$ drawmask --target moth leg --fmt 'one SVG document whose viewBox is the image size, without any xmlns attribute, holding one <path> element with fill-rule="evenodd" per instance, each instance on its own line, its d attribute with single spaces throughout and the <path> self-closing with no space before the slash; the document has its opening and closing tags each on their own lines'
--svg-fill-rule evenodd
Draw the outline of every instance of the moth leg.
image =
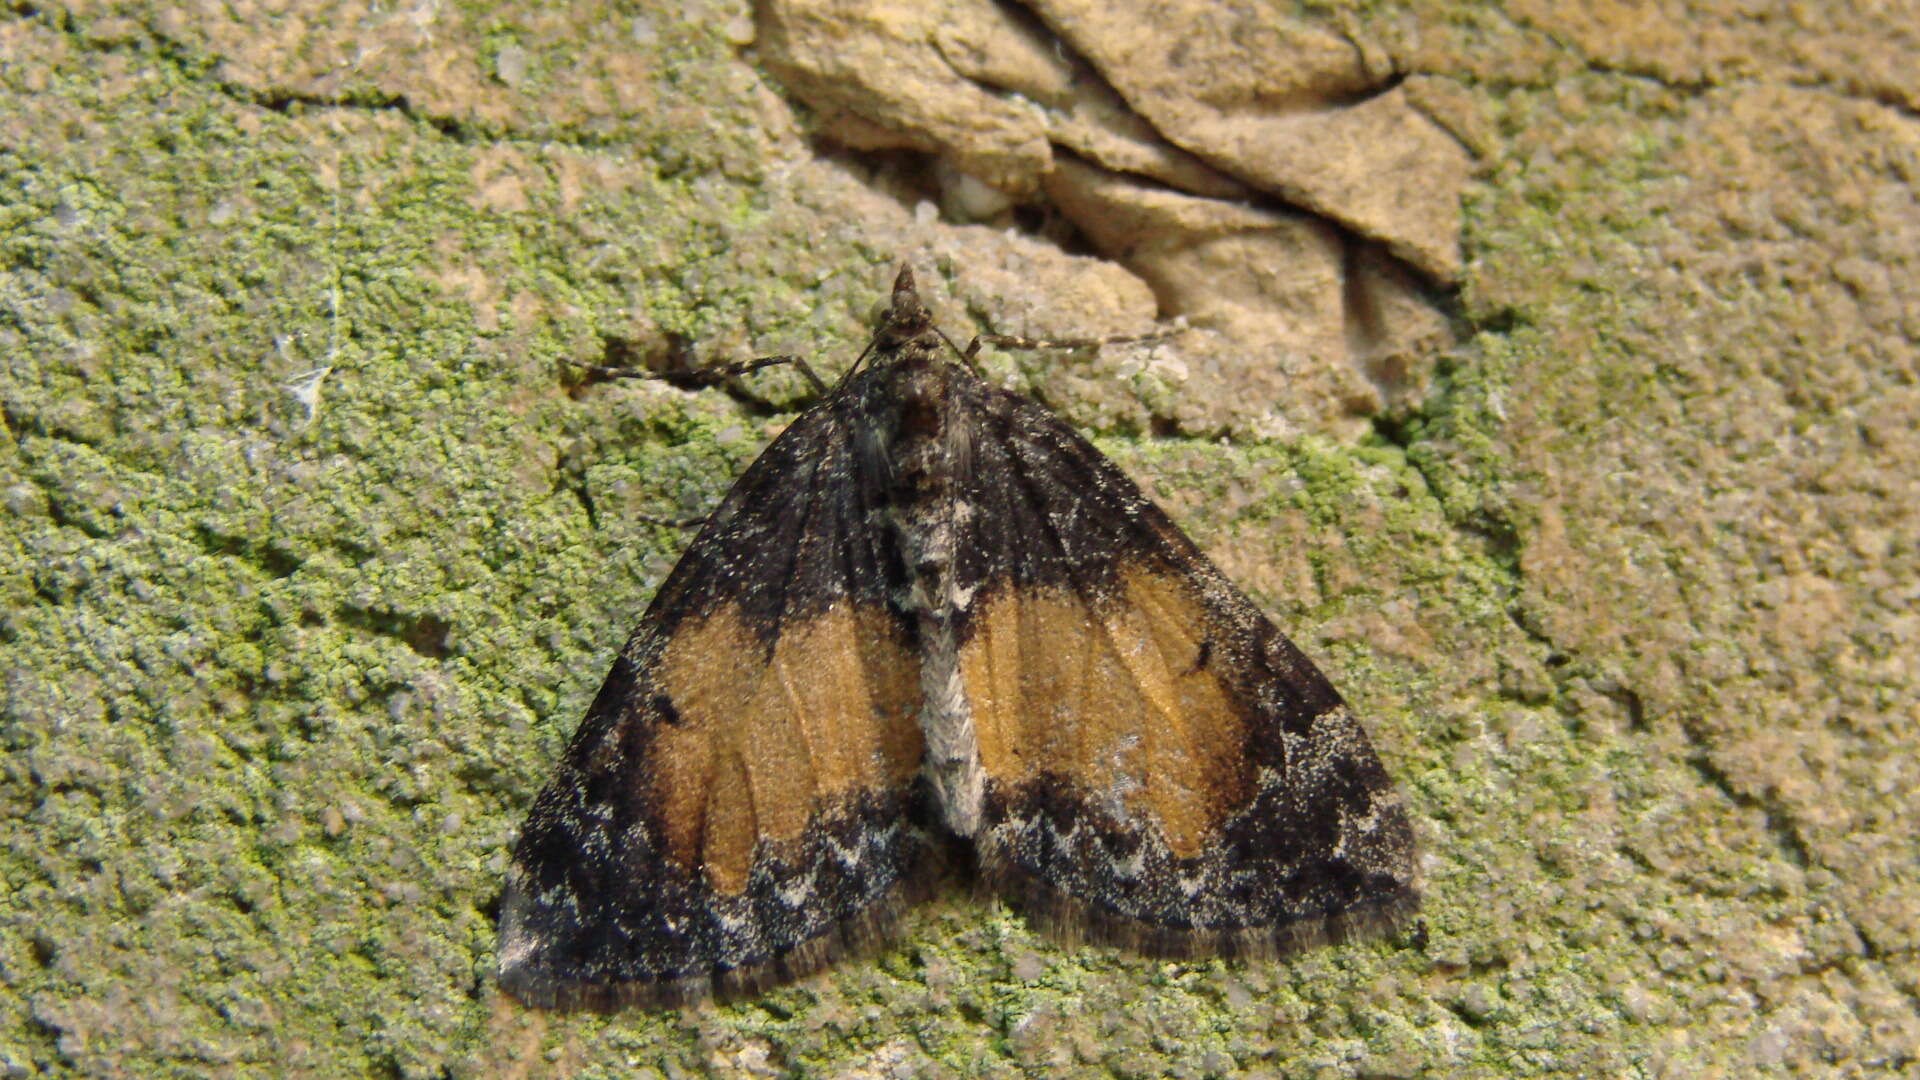
<svg viewBox="0 0 1920 1080">
<path fill-rule="evenodd" d="M 675 518 L 660 517 L 644 514 L 634 514 L 632 518 L 644 523 L 670 528 L 679 529 L 691 528 L 704 524 L 706 517 Z"/>
<path fill-rule="evenodd" d="M 824 396 L 829 389 L 801 356 L 784 354 L 725 364 L 709 365 L 665 372 L 657 372 L 643 369 L 590 364 L 571 360 L 566 362 L 602 378 L 617 379 L 645 379 L 663 381 L 685 389 L 696 389 L 717 386 L 729 379 L 766 368 L 791 364 L 808 380 L 815 392 Z M 636 514 L 635 519 L 648 524 L 677 529 L 697 527 L 705 523 L 707 516 L 675 518 Z"/>
<path fill-rule="evenodd" d="M 660 372 L 624 367 L 614 367 L 567 360 L 569 364 L 604 378 L 631 378 L 663 381 L 686 388 L 702 388 L 718 385 L 727 379 L 775 366 L 792 365 L 803 375 L 816 392 L 824 396 L 830 388 L 799 355 L 776 355 L 726 364 L 710 365 L 676 371 Z"/>
</svg>

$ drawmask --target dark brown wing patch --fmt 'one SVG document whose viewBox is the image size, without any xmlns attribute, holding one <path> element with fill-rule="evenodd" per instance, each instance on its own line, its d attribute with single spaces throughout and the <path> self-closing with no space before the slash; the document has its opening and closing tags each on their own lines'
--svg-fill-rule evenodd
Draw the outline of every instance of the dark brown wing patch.
<svg viewBox="0 0 1920 1080">
<path fill-rule="evenodd" d="M 1057 933 L 1122 943 L 1170 954 L 1272 952 L 1393 921 L 1416 906 L 1412 830 L 1403 805 L 1352 713 L 1316 669 L 1121 472 L 1062 422 L 1025 399 L 978 384 L 970 396 L 976 481 L 968 492 L 985 537 L 970 537 L 961 550 L 1007 551 L 1010 536 L 1023 537 L 1012 560 L 975 562 L 968 584 L 978 592 L 963 632 L 962 661 L 988 779 L 985 824 L 975 843 L 986 875 Z"/>
<path fill-rule="evenodd" d="M 853 452 L 845 399 L 835 397 L 804 414 L 749 468 L 677 565 L 616 662 L 549 784 L 536 801 L 514 853 L 500 920 L 499 968 L 502 985 L 530 1004 L 566 1008 L 679 1002 L 751 992 L 795 976 L 882 935 L 922 871 L 923 837 L 907 823 L 911 781 L 919 761 L 917 670 L 910 627 L 886 603 L 900 576 L 890 545 L 866 526 L 874 496 Z"/>
</svg>

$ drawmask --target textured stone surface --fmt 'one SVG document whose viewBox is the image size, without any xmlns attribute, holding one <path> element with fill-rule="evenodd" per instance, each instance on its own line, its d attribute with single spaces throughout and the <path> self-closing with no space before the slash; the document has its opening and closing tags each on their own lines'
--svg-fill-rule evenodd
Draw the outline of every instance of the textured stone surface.
<svg viewBox="0 0 1920 1080">
<path fill-rule="evenodd" d="M 1047 333 L 1140 330 L 1159 300 L 1132 272 L 1002 228 L 948 224 L 881 155 L 818 157 L 780 84 L 754 67 L 755 16 L 742 4 L 678 11 L 21 6 L 0 25 L 0 783 L 0 1071 L 8 1075 L 766 1076 L 1883 1076 L 1911 1072 L 1920 1035 L 1916 849 L 1920 312 L 1913 295 L 1920 226 L 1909 18 L 1890 9 L 1601 8 L 1572 22 L 1539 6 L 1402 4 L 1325 24 L 1485 162 L 1463 205 L 1458 330 L 1428 392 L 1357 440 L 1139 438 L 1206 414 L 1182 343 L 1074 359 L 993 354 L 983 366 L 1096 432 L 1353 697 L 1414 806 L 1428 854 L 1427 936 L 1325 950 L 1282 965 L 1172 964 L 1050 946 L 999 908 L 951 896 L 916 913 L 900 947 L 755 1002 L 682 1014 L 555 1018 L 521 1011 L 492 986 L 493 911 L 512 834 L 633 618 L 684 538 L 638 519 L 705 509 L 785 415 L 741 398 L 648 385 L 573 389 L 564 361 L 660 355 L 682 333 L 712 356 L 803 350 L 837 371 L 901 252 L 919 252 L 928 299 L 948 324 Z M 776 407 L 800 388 L 773 375 L 753 389 Z"/>
<path fill-rule="evenodd" d="M 1097 67 L 1128 102 L 1166 137 L 1238 178 L 1383 244 L 1431 276 L 1450 281 L 1458 272 L 1459 193 L 1468 176 L 1469 158 L 1450 134 L 1412 106 L 1403 88 L 1387 86 L 1393 67 L 1342 28 L 1309 22 L 1259 0 L 1159 0 L 1113 7 L 1090 0 L 1045 0 L 1035 6 L 1045 20 Z"/>
<path fill-rule="evenodd" d="M 776 0 L 761 6 L 759 48 L 770 69 L 813 110 L 812 130 L 844 147 L 904 149 L 927 155 L 948 217 L 1006 223 L 1035 202 L 1079 231 L 1069 242 L 1089 244 L 1151 284 L 1162 316 L 1183 316 L 1209 333 L 1184 342 L 1186 371 L 1194 378 L 1188 404 L 1166 417 L 1180 433 L 1284 436 L 1307 430 L 1352 439 L 1386 406 L 1403 410 L 1425 397 L 1434 355 L 1451 342 L 1435 286 L 1459 275 L 1460 198 L 1471 161 L 1462 141 L 1421 109 L 1409 84 L 1395 84 L 1390 61 L 1349 34 L 1259 5 L 1167 0 L 1149 5 L 1038 4 L 1032 13 L 986 0 L 903 6 L 883 0 Z"/>
</svg>

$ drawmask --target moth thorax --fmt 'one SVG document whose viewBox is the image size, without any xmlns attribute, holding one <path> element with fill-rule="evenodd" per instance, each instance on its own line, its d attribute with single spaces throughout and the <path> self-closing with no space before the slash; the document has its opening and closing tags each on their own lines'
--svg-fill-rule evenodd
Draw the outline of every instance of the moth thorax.
<svg viewBox="0 0 1920 1080">
<path fill-rule="evenodd" d="M 896 412 L 889 449 L 891 482 L 889 515 L 909 577 L 902 605 L 916 616 L 921 649 L 919 718 L 925 747 L 924 770 L 945 825 L 958 836 L 973 836 L 979 831 L 984 795 L 984 779 L 971 705 L 960 674 L 957 621 L 972 600 L 972 590 L 961 587 L 955 569 L 956 549 L 972 511 L 959 497 L 958 479 L 967 467 L 965 433 L 950 412 L 949 366 L 924 355 L 907 357 L 895 370 Z"/>
<path fill-rule="evenodd" d="M 923 442 L 939 443 L 949 422 L 950 371 L 947 365 L 920 355 L 908 355 L 889 371 L 889 380 L 895 412 L 894 437 L 903 446 Z"/>
<path fill-rule="evenodd" d="M 951 574 L 958 534 L 955 505 L 956 471 L 949 413 L 948 366 L 918 355 L 907 357 L 891 371 L 896 408 L 888 452 L 890 459 L 890 515 L 910 578 L 908 606 L 924 615 L 955 611 Z"/>
</svg>

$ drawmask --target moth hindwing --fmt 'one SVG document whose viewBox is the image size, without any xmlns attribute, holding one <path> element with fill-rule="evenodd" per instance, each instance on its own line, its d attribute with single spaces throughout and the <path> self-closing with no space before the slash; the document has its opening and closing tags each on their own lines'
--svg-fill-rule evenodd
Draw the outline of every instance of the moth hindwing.
<svg viewBox="0 0 1920 1080">
<path fill-rule="evenodd" d="M 503 986 L 529 1004 L 560 1008 L 676 1003 L 756 992 L 886 936 L 905 901 L 924 883 L 940 831 L 972 845 L 979 877 L 1059 937 L 1123 944 L 1159 955 L 1267 955 L 1401 921 L 1417 907 L 1413 832 L 1405 809 L 1359 723 L 1325 677 L 1118 468 L 1043 406 L 983 381 L 937 328 L 903 267 L 867 351 L 821 401 L 801 414 L 750 466 L 701 529 L 631 635 L 529 817 L 514 853 L 501 914 L 498 969 Z"/>
</svg>

